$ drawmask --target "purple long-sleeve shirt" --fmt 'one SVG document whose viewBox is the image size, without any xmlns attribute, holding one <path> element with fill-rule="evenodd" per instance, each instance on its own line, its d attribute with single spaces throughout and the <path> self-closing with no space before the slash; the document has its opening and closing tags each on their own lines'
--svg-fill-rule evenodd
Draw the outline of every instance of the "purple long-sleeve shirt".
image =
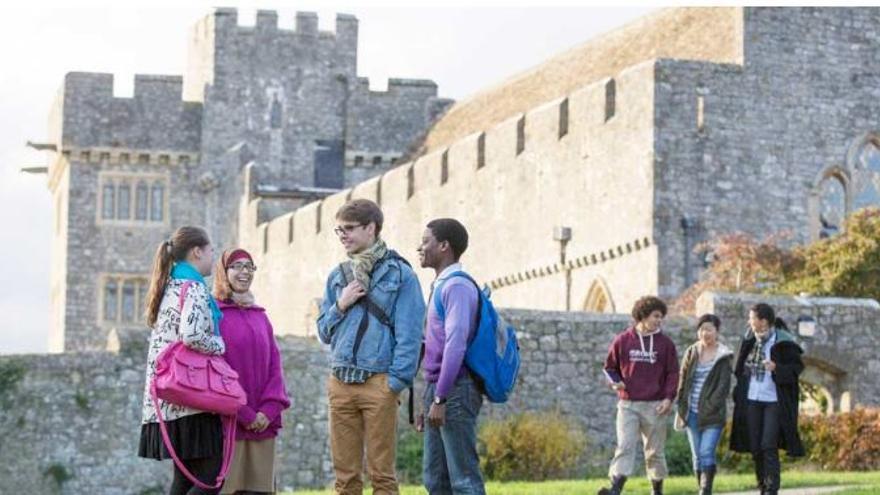
<svg viewBox="0 0 880 495">
<path fill-rule="evenodd" d="M 223 313 L 220 328 L 221 334 L 226 346 L 225 358 L 230 365 L 239 375 L 239 381 L 247 395 L 247 403 L 238 410 L 236 440 L 259 440 L 275 437 L 281 426 L 281 412 L 290 406 L 290 401 L 286 392 L 279 351 L 273 334 L 273 330 L 264 309 L 258 306 L 241 307 L 228 302 L 218 301 L 219 306 Z M 259 433 L 244 429 L 255 420 L 258 412 L 265 414 L 270 423 L 266 429 Z"/>
<path fill-rule="evenodd" d="M 468 342 L 475 329 L 477 322 L 478 293 L 476 287 L 468 280 L 462 277 L 447 278 L 451 273 L 461 270 L 461 265 L 455 264 L 444 270 L 434 283 L 434 287 L 439 287 L 442 281 L 447 280 L 442 285 L 440 297 L 446 317 L 442 321 L 437 314 L 432 296 L 428 303 L 425 337 L 424 375 L 426 382 L 436 383 L 435 392 L 436 397 L 444 398 L 448 396 L 457 378 L 463 376 L 467 371 L 463 364 Z"/>
</svg>

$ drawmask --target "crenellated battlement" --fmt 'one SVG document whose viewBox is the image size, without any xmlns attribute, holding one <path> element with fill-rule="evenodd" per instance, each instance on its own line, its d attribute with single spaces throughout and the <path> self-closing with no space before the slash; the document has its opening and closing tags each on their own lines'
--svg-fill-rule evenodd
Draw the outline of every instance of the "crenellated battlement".
<svg viewBox="0 0 880 495">
<path fill-rule="evenodd" d="M 256 19 L 254 26 L 244 25 L 239 22 L 238 10 L 234 8 L 217 8 L 212 15 L 214 20 L 214 25 L 218 35 L 250 35 L 257 33 L 267 35 L 276 34 L 281 36 L 288 35 L 293 35 L 303 38 L 331 38 L 343 41 L 357 40 L 358 19 L 350 14 L 336 14 L 335 31 L 319 31 L 319 18 L 316 12 L 301 11 L 296 13 L 294 25 L 289 28 L 279 25 L 279 16 L 275 10 L 257 10 Z"/>
<path fill-rule="evenodd" d="M 259 200 L 241 203 L 238 241 L 260 255 L 257 263 L 277 275 L 270 292 L 269 287 L 257 287 L 276 316 L 279 332 L 298 332 L 312 326 L 314 298 L 320 297 L 324 276 L 314 267 L 331 267 L 345 256 L 334 234 L 335 212 L 350 198 L 364 198 L 379 202 L 389 222 L 382 236 L 404 256 L 413 259 L 425 222 L 436 217 L 456 217 L 466 224 L 474 241 L 467 258 L 481 261 L 469 267 L 475 277 L 499 291 L 501 304 L 521 305 L 534 300 L 534 291 L 552 293 L 565 285 L 557 282 L 571 271 L 579 284 L 586 285 L 598 274 L 654 262 L 656 251 L 652 235 L 649 170 L 653 167 L 650 139 L 653 122 L 649 108 L 654 92 L 655 63 L 647 61 L 548 102 L 402 164 L 378 176 L 264 223 L 257 214 Z M 571 256 L 560 262 L 557 243 L 552 238 L 552 226 L 569 226 L 575 234 L 568 248 Z M 431 87 L 423 81 L 398 80 L 388 92 Z M 608 231 L 605 221 L 628 208 L 632 210 L 615 231 Z M 615 284 L 613 290 L 627 301 L 636 289 Z M 507 221 L 533 226 L 538 230 L 506 228 Z M 609 183 L 621 186 L 610 194 L 597 193 Z M 267 296 L 273 294 L 303 294 L 296 298 Z M 426 288 L 428 272 L 418 271 Z M 579 209 L 563 208 L 559 204 L 579 204 Z M 630 136 L 631 140 L 612 139 L 621 133 Z M 634 196 L 647 200 L 634 208 Z"/>
<path fill-rule="evenodd" d="M 114 97 L 114 74 L 103 73 L 71 72 L 66 75 L 59 97 L 61 111 L 56 118 L 60 119 L 61 147 L 95 147 L 174 150 L 179 151 L 197 151 L 199 147 L 202 107 L 200 103 L 183 101 L 183 77 L 171 75 L 136 75 L 134 79 L 134 91 L 132 97 Z"/>
</svg>

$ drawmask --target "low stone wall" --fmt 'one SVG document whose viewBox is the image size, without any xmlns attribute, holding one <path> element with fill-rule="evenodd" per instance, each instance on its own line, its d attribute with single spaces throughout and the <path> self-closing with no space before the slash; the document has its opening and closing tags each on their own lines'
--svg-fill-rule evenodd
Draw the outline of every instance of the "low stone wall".
<svg viewBox="0 0 880 495">
<path fill-rule="evenodd" d="M 139 331 L 111 338 L 115 351 L 42 355 L 3 356 L 0 362 L 0 493 L 135 494 L 164 493 L 170 480 L 171 464 L 137 458 L 147 334 Z M 628 316 L 504 309 L 503 314 L 518 330 L 522 356 L 521 379 L 509 404 L 485 406 L 481 419 L 498 418 L 524 411 L 558 411 L 581 424 L 590 439 L 582 467 L 606 464 L 614 441 L 615 395 L 606 387 L 601 367 L 611 338 L 629 323 Z M 277 473 L 279 489 L 323 485 L 333 479 L 329 454 L 325 384 L 328 372 L 323 346 L 313 339 L 287 336 L 279 338 L 287 386 L 294 404 L 284 415 L 285 426 L 278 440 Z M 880 368 L 880 360 L 866 351 L 876 348 L 879 337 L 872 332 L 880 323 L 880 306 L 872 300 L 772 300 L 788 317 L 804 310 L 816 318 L 820 332 L 805 345 L 810 368 L 835 369 L 845 384 L 854 384 L 853 402 L 876 405 L 880 391 L 867 376 Z M 751 297 L 711 294 L 701 299 L 701 306 L 722 315 L 728 342 L 736 346 Z M 664 329 L 681 350 L 694 339 L 693 319 L 668 319 Z M 828 349 L 837 346 L 845 359 L 860 359 L 859 363 L 840 363 Z M 406 395 L 401 397 L 401 430 L 406 429 Z"/>
</svg>

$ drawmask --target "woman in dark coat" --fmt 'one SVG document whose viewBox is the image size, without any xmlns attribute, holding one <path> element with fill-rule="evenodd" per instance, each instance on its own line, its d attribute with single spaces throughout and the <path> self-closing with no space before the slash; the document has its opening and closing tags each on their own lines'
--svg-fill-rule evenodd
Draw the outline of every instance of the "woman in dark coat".
<svg viewBox="0 0 880 495">
<path fill-rule="evenodd" d="M 799 387 L 798 377 L 804 368 L 801 358 L 802 350 L 781 319 L 776 318 L 774 310 L 767 304 L 760 303 L 750 308 L 749 323 L 751 330 L 742 340 L 734 372 L 737 380 L 734 390 L 734 409 L 730 448 L 734 451 L 752 454 L 759 488 L 762 494 L 774 495 L 778 492 L 780 484 L 780 465 L 778 448 L 786 450 L 790 458 L 804 456 L 805 452 L 798 431 Z"/>
</svg>

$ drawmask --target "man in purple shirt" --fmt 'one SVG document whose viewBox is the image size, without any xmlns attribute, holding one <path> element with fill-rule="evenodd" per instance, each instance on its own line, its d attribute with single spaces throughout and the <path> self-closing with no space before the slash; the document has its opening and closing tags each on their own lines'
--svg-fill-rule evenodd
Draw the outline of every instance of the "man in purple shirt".
<svg viewBox="0 0 880 495">
<path fill-rule="evenodd" d="M 437 219 L 428 223 L 418 250 L 422 267 L 434 269 L 436 276 L 428 302 L 425 336 L 424 374 L 426 383 L 424 407 L 428 412 L 426 425 L 424 416 L 420 415 L 416 428 L 425 433 L 423 464 L 423 476 L 429 494 L 485 494 L 476 446 L 476 422 L 482 403 L 482 394 L 464 363 L 464 355 L 478 324 L 478 288 L 467 278 L 454 274 L 463 270 L 459 260 L 468 245 L 468 235 L 464 226 L 455 219 Z M 435 306 L 435 290 L 439 290 L 439 297 L 445 316 L 441 318 Z"/>
</svg>

